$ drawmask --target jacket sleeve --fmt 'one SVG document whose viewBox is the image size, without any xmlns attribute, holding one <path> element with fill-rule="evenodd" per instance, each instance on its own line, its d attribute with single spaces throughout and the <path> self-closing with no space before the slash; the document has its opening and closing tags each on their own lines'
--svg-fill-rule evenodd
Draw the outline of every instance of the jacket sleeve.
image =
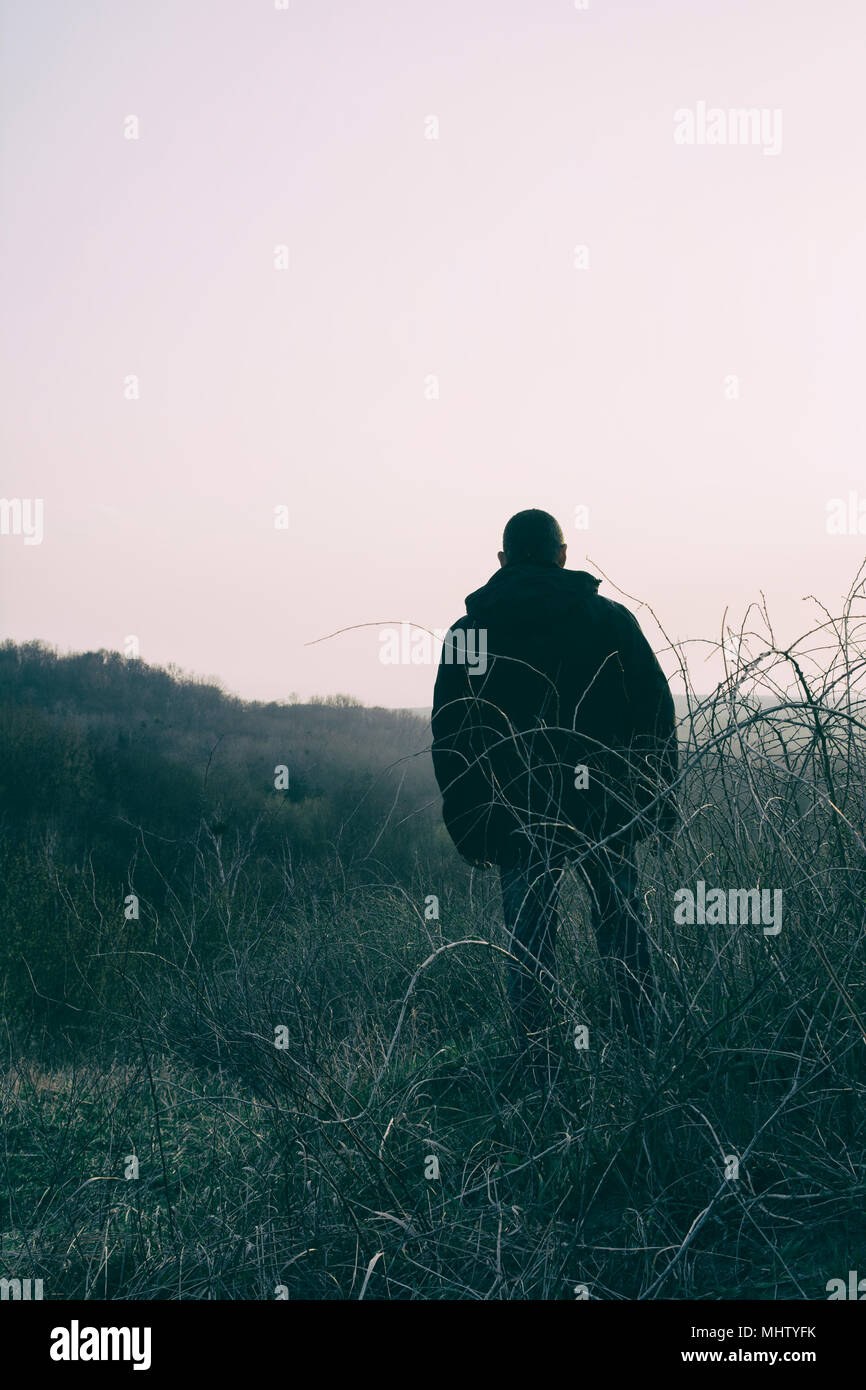
<svg viewBox="0 0 866 1390">
<path fill-rule="evenodd" d="M 651 815 L 652 828 L 664 831 L 672 829 L 678 818 L 675 795 L 670 788 L 677 775 L 679 762 L 675 707 L 666 677 L 636 618 L 628 609 L 618 605 L 623 616 L 623 631 L 620 652 L 623 665 L 627 718 L 632 768 L 645 796 L 660 798 Z"/>
<path fill-rule="evenodd" d="M 435 776 L 444 801 L 456 795 L 459 778 L 467 766 L 468 738 L 465 726 L 467 717 L 465 680 L 461 666 L 444 662 L 444 645 L 435 683 L 431 724 L 433 737 L 432 752 Z"/>
<path fill-rule="evenodd" d="M 431 723 L 433 736 L 432 755 L 435 775 L 443 800 L 443 821 L 462 858 L 475 865 L 491 862 L 495 850 L 492 840 L 491 810 L 492 806 L 491 786 L 486 774 L 482 740 L 479 736 L 476 703 L 464 663 L 453 660 L 453 652 L 449 652 L 450 631 L 444 643 L 435 685 Z"/>
</svg>

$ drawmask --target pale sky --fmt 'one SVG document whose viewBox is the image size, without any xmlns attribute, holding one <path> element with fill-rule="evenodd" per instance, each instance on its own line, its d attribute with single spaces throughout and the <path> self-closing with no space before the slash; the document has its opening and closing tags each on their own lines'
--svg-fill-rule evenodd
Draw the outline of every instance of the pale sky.
<svg viewBox="0 0 866 1390">
<path fill-rule="evenodd" d="M 382 0 L 195 0 L 20 0 L 2 5 L 2 496 L 44 500 L 43 542 L 0 534 L 1 635 L 45 640 L 65 650 L 118 649 L 135 634 L 144 660 L 216 675 L 243 697 L 269 699 L 342 691 L 383 706 L 429 706 L 434 666 L 382 664 L 378 625 L 403 620 L 440 630 L 463 613 L 463 597 L 493 574 L 505 520 L 528 505 L 553 511 L 567 534 L 570 568 L 601 568 L 626 592 L 650 602 L 675 640 L 717 637 L 724 609 L 736 620 L 763 590 L 783 641 L 808 628 L 807 593 L 836 609 L 866 551 L 866 534 L 828 535 L 827 502 L 855 491 L 865 501 L 863 377 L 866 294 L 866 12 L 860 0 L 589 0 Z M 700 107 L 781 112 L 781 146 L 675 144 L 675 113 Z M 694 648 L 693 681 L 704 691 L 719 672 Z M 373 625 L 310 647 L 336 628 Z M 288 507 L 288 529 L 275 529 L 275 507 Z M 589 530 L 574 527 L 579 506 L 589 508 Z M 138 377 L 139 399 L 124 398 L 129 377 Z M 278 246 L 288 247 L 288 269 L 274 266 Z"/>
</svg>

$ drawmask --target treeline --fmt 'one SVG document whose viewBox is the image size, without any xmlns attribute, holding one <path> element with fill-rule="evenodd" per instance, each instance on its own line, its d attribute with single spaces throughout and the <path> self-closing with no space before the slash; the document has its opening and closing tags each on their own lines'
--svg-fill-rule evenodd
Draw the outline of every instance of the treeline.
<svg viewBox="0 0 866 1390">
<path fill-rule="evenodd" d="M 66 860 L 96 850 L 102 867 L 116 867 L 118 854 L 124 863 L 140 832 L 181 840 L 204 825 L 220 836 L 256 829 L 262 849 L 286 841 L 296 854 L 315 855 L 340 836 L 347 853 L 363 851 L 365 832 L 381 830 L 380 812 L 390 805 L 399 779 L 406 811 L 411 812 L 436 793 L 426 749 L 430 735 L 423 719 L 408 712 L 363 707 L 349 697 L 337 696 L 307 704 L 246 702 L 223 692 L 216 684 L 106 651 L 64 656 L 41 643 L 13 644 L 0 645 L 0 795 L 4 840 L 15 842 L 51 839 Z"/>
<path fill-rule="evenodd" d="M 360 877 L 407 874 L 419 849 L 445 851 L 429 754 L 429 725 L 415 713 L 363 707 L 347 696 L 334 696 L 308 704 L 244 701 L 225 693 L 217 684 L 107 651 L 62 656 L 39 641 L 18 645 L 8 641 L 0 646 L 0 899 L 5 926 L 0 954 L 15 991 L 56 988 L 61 950 L 79 920 L 83 947 L 94 928 L 93 908 L 115 918 L 133 889 L 153 919 L 174 899 L 191 900 L 204 853 L 222 876 L 240 872 L 264 903 L 284 893 L 286 869 L 337 861 Z M 51 978 L 27 980 L 40 960 Z M 64 999 L 70 990 L 68 961 L 61 983 Z"/>
</svg>

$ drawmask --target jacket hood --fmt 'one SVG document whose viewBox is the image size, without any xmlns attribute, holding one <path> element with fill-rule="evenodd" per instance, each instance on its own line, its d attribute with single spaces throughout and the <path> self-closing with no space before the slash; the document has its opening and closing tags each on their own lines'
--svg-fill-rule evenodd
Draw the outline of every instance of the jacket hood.
<svg viewBox="0 0 866 1390">
<path fill-rule="evenodd" d="M 466 597 L 466 610 L 469 618 L 479 623 L 490 624 L 506 621 L 511 625 L 537 627 L 560 622 L 566 613 L 584 604 L 586 600 L 596 596 L 600 581 L 587 572 L 567 570 L 555 565 L 538 565 L 527 563 L 517 563 L 500 568 L 486 584 Z"/>
</svg>

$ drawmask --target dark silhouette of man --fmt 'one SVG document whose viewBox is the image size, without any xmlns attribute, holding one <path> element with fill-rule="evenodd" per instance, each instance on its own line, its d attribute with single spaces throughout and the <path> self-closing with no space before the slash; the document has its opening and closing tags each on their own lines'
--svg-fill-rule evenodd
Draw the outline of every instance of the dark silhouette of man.
<svg viewBox="0 0 866 1390">
<path fill-rule="evenodd" d="M 446 635 L 435 687 L 432 754 L 447 829 L 462 856 L 472 865 L 500 866 L 504 918 L 509 937 L 508 989 L 518 1040 L 537 1081 L 547 1073 L 550 988 L 556 980 L 555 946 L 560 882 L 566 864 L 574 863 L 589 891 L 597 946 L 609 969 L 612 1007 L 632 1036 L 643 1037 L 650 961 L 635 861 L 636 844 L 654 832 L 670 830 L 677 816 L 670 785 L 678 771 L 674 706 L 666 679 L 634 616 L 625 607 L 598 595 L 599 580 L 585 572 L 565 570 L 566 547 L 561 529 L 552 515 L 534 508 L 514 515 L 505 527 L 499 571 L 466 599 L 466 613 Z"/>
</svg>

